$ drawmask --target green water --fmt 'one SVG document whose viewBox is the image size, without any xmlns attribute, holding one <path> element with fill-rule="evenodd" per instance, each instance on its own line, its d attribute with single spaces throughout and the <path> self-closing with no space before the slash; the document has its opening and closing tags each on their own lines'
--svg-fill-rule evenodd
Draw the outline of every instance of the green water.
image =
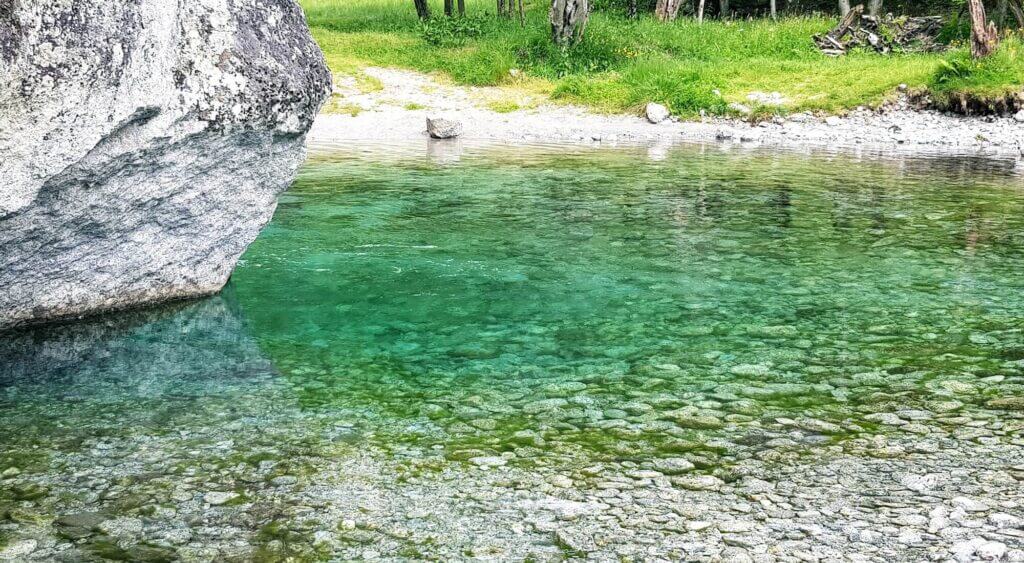
<svg viewBox="0 0 1024 563">
<path fill-rule="evenodd" d="M 449 167 L 414 158 L 377 164 L 371 158 L 343 155 L 313 159 L 265 234 L 251 248 L 233 279 L 240 306 L 262 348 L 307 409 L 353 408 L 374 422 L 384 445 L 397 439 L 454 447 L 471 444 L 511 450 L 521 429 L 542 434 L 517 438 L 548 450 L 575 446 L 599 454 L 642 456 L 711 430 L 733 433 L 747 421 L 766 416 L 814 417 L 856 432 L 864 414 L 894 406 L 909 408 L 951 398 L 958 387 L 949 383 L 1000 375 L 1012 377 L 983 393 L 961 393 L 954 399 L 971 406 L 1021 391 L 1024 203 L 1019 176 L 998 163 L 967 159 L 873 162 L 837 157 L 724 152 L 683 147 L 654 162 L 641 150 L 598 151 L 540 147 L 521 150 L 482 150 Z"/>
<path fill-rule="evenodd" d="M 0 336 L 0 470 L 16 465 L 23 473 L 19 486 L 5 489 L 4 503 L 38 503 L 47 514 L 92 502 L 134 511 L 124 497 L 92 499 L 86 486 L 61 489 L 62 479 L 108 450 L 112 461 L 225 486 L 230 467 L 269 458 L 315 460 L 351 448 L 387 456 L 429 452 L 449 462 L 505 454 L 512 464 L 645 460 L 684 453 L 700 470 L 713 472 L 754 455 L 767 460 L 773 448 L 801 451 L 887 430 L 873 414 L 915 409 L 928 412 L 932 432 L 978 419 L 1018 424 L 1024 387 L 1024 190 L 1014 161 L 956 157 L 903 159 L 728 150 L 710 147 L 595 149 L 541 147 L 470 147 L 457 158 L 435 160 L 395 146 L 314 155 L 282 202 L 272 223 L 246 253 L 224 295 L 204 301 Z"/>
</svg>

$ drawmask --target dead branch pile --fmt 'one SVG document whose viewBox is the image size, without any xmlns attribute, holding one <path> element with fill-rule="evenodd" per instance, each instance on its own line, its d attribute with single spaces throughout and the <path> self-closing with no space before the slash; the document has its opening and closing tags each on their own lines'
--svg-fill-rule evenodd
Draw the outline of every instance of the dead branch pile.
<svg viewBox="0 0 1024 563">
<path fill-rule="evenodd" d="M 849 11 L 834 29 L 824 35 L 815 35 L 813 39 L 823 54 L 834 56 L 840 56 L 855 48 L 866 48 L 884 54 L 894 51 L 907 52 L 935 52 L 943 50 L 947 47 L 937 41 L 943 22 L 940 16 L 918 17 L 871 16 L 864 14 L 864 6 L 858 5 Z"/>
</svg>

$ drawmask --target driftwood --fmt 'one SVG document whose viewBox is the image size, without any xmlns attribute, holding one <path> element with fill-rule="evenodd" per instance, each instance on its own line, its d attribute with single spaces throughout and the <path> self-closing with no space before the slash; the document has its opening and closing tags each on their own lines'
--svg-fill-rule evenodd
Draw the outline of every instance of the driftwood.
<svg viewBox="0 0 1024 563">
<path fill-rule="evenodd" d="M 942 17 L 902 17 L 865 15 L 863 5 L 857 5 L 845 14 L 835 28 L 826 34 L 814 36 L 814 40 L 822 53 L 832 56 L 840 56 L 855 48 L 868 48 L 883 54 L 894 51 L 911 52 L 934 52 L 944 50 L 945 46 L 936 41 L 942 26 Z"/>
</svg>

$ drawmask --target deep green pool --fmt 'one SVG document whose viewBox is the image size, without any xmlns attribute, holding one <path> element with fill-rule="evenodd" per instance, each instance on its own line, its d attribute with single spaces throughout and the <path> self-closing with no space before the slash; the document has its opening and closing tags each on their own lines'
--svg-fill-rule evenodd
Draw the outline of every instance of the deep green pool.
<svg viewBox="0 0 1024 563">
<path fill-rule="evenodd" d="M 173 437 L 179 451 L 149 451 L 169 472 L 216 480 L 217 469 L 254 455 L 313 455 L 337 441 L 378 452 L 433 451 L 452 461 L 515 452 L 513 462 L 650 459 L 683 453 L 708 472 L 768 447 L 788 430 L 804 430 L 803 448 L 885 430 L 877 414 L 912 409 L 930 412 L 930 424 L 955 426 L 967 412 L 985 418 L 1018 416 L 1024 392 L 1024 179 L 1014 161 L 960 157 L 892 159 L 683 146 L 667 150 L 481 146 L 438 161 L 395 146 L 313 155 L 267 229 L 245 254 L 225 294 L 210 300 L 0 336 L 0 466 L 41 473 L 65 471 L 82 451 L 130 437 Z M 29 488 L 5 493 L 4 502 L 38 502 L 54 511 L 72 500 Z M 232 442 L 218 450 L 213 444 L 221 430 Z"/>
</svg>

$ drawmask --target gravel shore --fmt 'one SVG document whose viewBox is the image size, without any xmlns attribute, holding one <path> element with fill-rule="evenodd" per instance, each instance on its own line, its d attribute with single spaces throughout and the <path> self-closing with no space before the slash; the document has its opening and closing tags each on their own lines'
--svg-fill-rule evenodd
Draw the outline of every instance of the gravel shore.
<svg viewBox="0 0 1024 563">
<path fill-rule="evenodd" d="M 426 137 L 425 118 L 443 115 L 463 122 L 465 139 L 508 143 L 533 142 L 615 143 L 716 141 L 743 145 L 885 150 L 902 153 L 915 152 L 1021 156 L 1024 151 L 1024 124 L 1013 117 L 967 117 L 914 109 L 905 101 L 899 101 L 881 110 L 857 109 L 844 116 L 827 117 L 803 113 L 756 124 L 736 119 L 710 118 L 700 121 L 666 121 L 656 125 L 639 116 L 597 114 L 579 107 L 546 104 L 502 114 L 487 108 L 497 100 L 508 101 L 510 94 L 500 89 L 452 86 L 415 72 L 370 67 L 364 72 L 381 83 L 383 89 L 362 93 L 353 79 L 340 79 L 335 91 L 347 114 L 323 112 L 309 135 L 313 150 L 356 141 L 391 141 Z M 530 99 L 523 98 L 520 105 L 530 106 Z"/>
</svg>

